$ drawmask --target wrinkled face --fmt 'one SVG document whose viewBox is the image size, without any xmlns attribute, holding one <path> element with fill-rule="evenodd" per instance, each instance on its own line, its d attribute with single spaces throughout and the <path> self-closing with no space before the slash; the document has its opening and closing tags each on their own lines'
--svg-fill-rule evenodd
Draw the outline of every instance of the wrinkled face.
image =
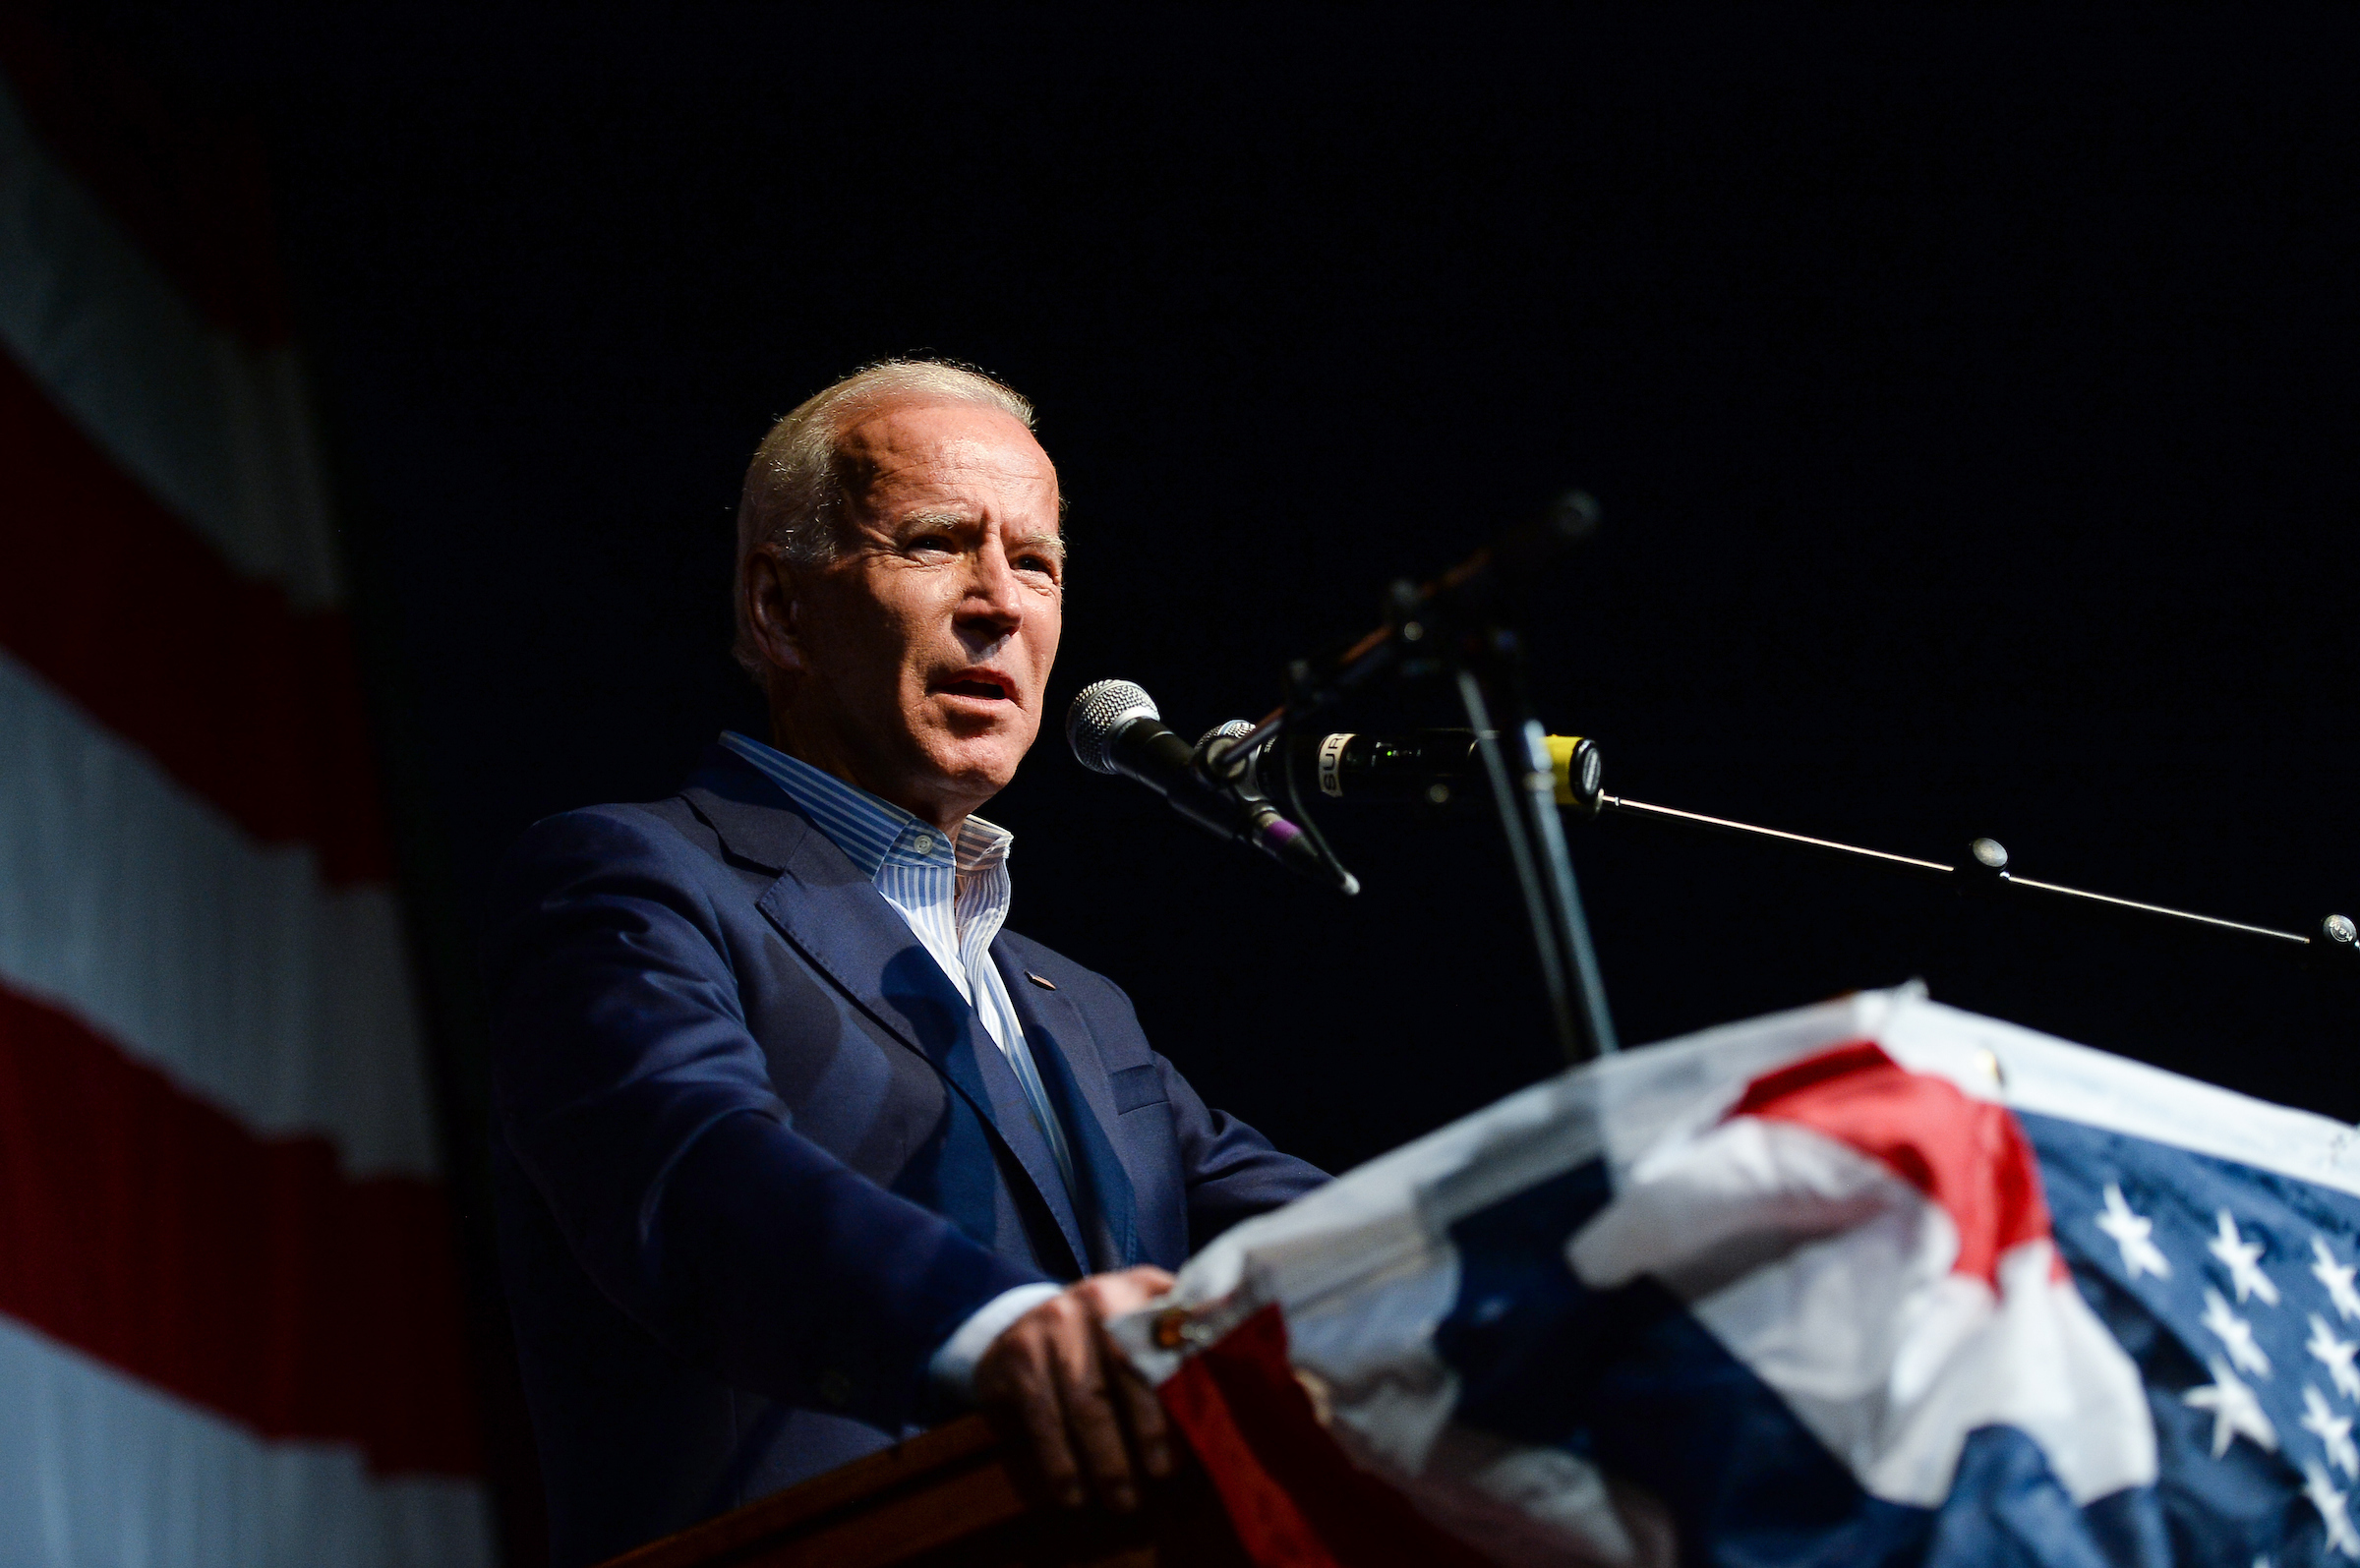
<svg viewBox="0 0 2360 1568">
<path fill-rule="evenodd" d="M 797 580 L 793 626 L 805 673 L 795 699 L 795 739 L 823 766 L 834 764 L 860 785 L 929 820 L 949 826 L 1005 786 L 1037 734 L 1045 689 L 1061 632 L 1063 559 L 1056 474 L 1045 453 L 1021 423 L 998 410 L 960 404 L 900 403 L 870 414 L 846 432 L 838 446 L 848 491 L 845 549 L 837 560 Z"/>
</svg>

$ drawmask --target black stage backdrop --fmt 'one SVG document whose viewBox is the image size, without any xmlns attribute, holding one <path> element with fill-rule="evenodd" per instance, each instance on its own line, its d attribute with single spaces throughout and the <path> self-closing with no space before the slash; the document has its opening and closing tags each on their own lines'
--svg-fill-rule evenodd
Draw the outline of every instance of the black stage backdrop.
<svg viewBox="0 0 2360 1568">
<path fill-rule="evenodd" d="M 769 420 L 834 377 L 884 353 L 937 351 L 989 367 L 1032 395 L 1072 499 L 1073 578 L 1052 712 L 1092 678 L 1137 679 L 1184 731 L 1269 707 L 1285 661 L 1366 627 L 1390 577 L 1436 571 L 1568 483 L 1602 498 L 1607 531 L 1539 597 L 1531 630 L 1535 686 L 1553 728 L 1601 736 L 1616 791 L 1946 860 L 1989 833 L 2027 874 L 2289 927 L 2360 905 L 2360 842 L 2349 824 L 2360 309 L 2360 30 L 2344 13 L 2053 19 L 1745 10 L 1611 26 L 1323 12 L 1147 12 L 1117 38 L 1057 13 L 884 9 L 857 21 L 725 14 L 221 29 L 191 49 L 267 104 L 286 228 L 376 606 L 390 628 L 409 721 L 403 740 L 464 921 L 498 853 L 532 819 L 575 804 L 667 794 L 723 725 L 759 726 L 758 703 L 725 654 L 731 513 L 744 459 Z M 1085 774 L 1050 733 L 992 814 L 1017 830 L 1018 925 L 1127 985 L 1157 1043 L 1217 1102 L 1338 1169 L 1475 1108 L 1553 1066 L 1506 862 L 1482 815 L 1324 813 L 1369 891 L 1347 902 L 1203 837 L 1133 785 Z M 1904 881 L 1609 820 L 1573 832 L 1616 1019 L 1631 1042 L 1918 975 L 1943 999 L 2337 1117 L 2360 1117 L 2351 1008 L 2268 953 L 1983 909 Z M 1442 694 L 1378 690 L 1344 727 L 1448 721 Z"/>
<path fill-rule="evenodd" d="M 1390 577 L 1432 573 L 1569 483 L 1600 496 L 1608 529 L 1540 595 L 1530 630 L 1536 688 L 1553 728 L 1601 736 L 1615 791 L 1945 860 L 1989 833 L 2027 874 L 2291 928 L 2360 904 L 2360 841 L 2352 830 L 2360 29 L 2347 12 L 1636 11 L 1616 22 L 1338 9 L 1132 11 L 1120 36 L 1054 10 L 797 12 L 196 25 L 142 13 L 141 48 L 261 105 L 383 661 L 407 796 L 462 1074 L 472 1069 L 456 953 L 494 858 L 530 820 L 573 805 L 669 793 L 718 728 L 760 724 L 757 701 L 725 654 L 731 513 L 744 459 L 772 417 L 876 356 L 931 350 L 986 366 L 1032 395 L 1072 500 L 1070 616 L 1042 744 L 991 815 L 1016 829 L 1017 925 L 1124 983 L 1157 1043 L 1212 1100 L 1333 1169 L 1364 1160 L 1550 1071 L 1554 1061 L 1505 859 L 1482 815 L 1323 813 L 1368 892 L 1347 902 L 1203 837 L 1133 785 L 1083 773 L 1053 732 L 1074 690 L 1107 674 L 1141 681 L 1185 732 L 1270 707 L 1284 663 L 1368 626 Z M 1939 998 L 2336 1118 L 2360 1117 L 2351 987 L 2324 987 L 2271 953 L 1984 907 L 1907 881 L 1611 821 L 1572 832 L 1616 1020 L 1632 1043 L 1919 975 Z M 1380 689 L 1341 727 L 1448 722 L 1441 693 Z"/>
</svg>

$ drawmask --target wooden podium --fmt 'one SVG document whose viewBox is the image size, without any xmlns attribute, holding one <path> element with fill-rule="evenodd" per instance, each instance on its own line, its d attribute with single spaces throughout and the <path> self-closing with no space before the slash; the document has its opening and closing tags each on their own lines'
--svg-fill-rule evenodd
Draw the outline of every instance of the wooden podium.
<svg viewBox="0 0 2360 1568">
<path fill-rule="evenodd" d="M 1249 1568 L 1210 1481 L 1192 1466 L 1156 1488 L 1134 1516 L 1068 1510 L 1030 1498 L 1007 1463 L 999 1440 L 981 1417 L 970 1417 L 611 1560 L 610 1568 Z"/>
</svg>

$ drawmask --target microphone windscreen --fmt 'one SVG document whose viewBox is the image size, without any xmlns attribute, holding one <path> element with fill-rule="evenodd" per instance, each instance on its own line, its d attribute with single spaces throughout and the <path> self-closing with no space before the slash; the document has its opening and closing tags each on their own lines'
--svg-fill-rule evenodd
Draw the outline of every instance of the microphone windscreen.
<svg viewBox="0 0 2360 1568">
<path fill-rule="evenodd" d="M 1065 733 L 1074 755 L 1087 769 L 1110 776 L 1117 772 L 1110 749 L 1114 735 L 1127 724 L 1138 718 L 1160 719 L 1159 711 L 1144 689 L 1131 681 L 1108 679 L 1094 683 L 1079 693 L 1069 709 Z"/>
</svg>

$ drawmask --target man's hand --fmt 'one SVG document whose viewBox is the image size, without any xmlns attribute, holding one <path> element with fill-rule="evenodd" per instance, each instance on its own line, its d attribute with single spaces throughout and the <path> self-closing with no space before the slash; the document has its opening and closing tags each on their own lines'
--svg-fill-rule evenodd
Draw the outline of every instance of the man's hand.
<svg viewBox="0 0 2360 1568">
<path fill-rule="evenodd" d="M 1104 1330 L 1104 1320 L 1140 1308 L 1170 1290 L 1173 1276 L 1154 1266 L 1141 1266 L 1084 1279 L 1026 1314 L 998 1336 L 977 1363 L 973 1385 L 976 1401 L 1007 1431 L 1021 1433 L 1051 1495 L 1070 1507 L 1080 1507 L 1092 1489 L 1116 1512 L 1136 1507 L 1141 1476 L 1159 1479 L 1172 1473 L 1171 1445 L 1164 1415 L 1154 1393 L 1124 1360 Z"/>
</svg>

